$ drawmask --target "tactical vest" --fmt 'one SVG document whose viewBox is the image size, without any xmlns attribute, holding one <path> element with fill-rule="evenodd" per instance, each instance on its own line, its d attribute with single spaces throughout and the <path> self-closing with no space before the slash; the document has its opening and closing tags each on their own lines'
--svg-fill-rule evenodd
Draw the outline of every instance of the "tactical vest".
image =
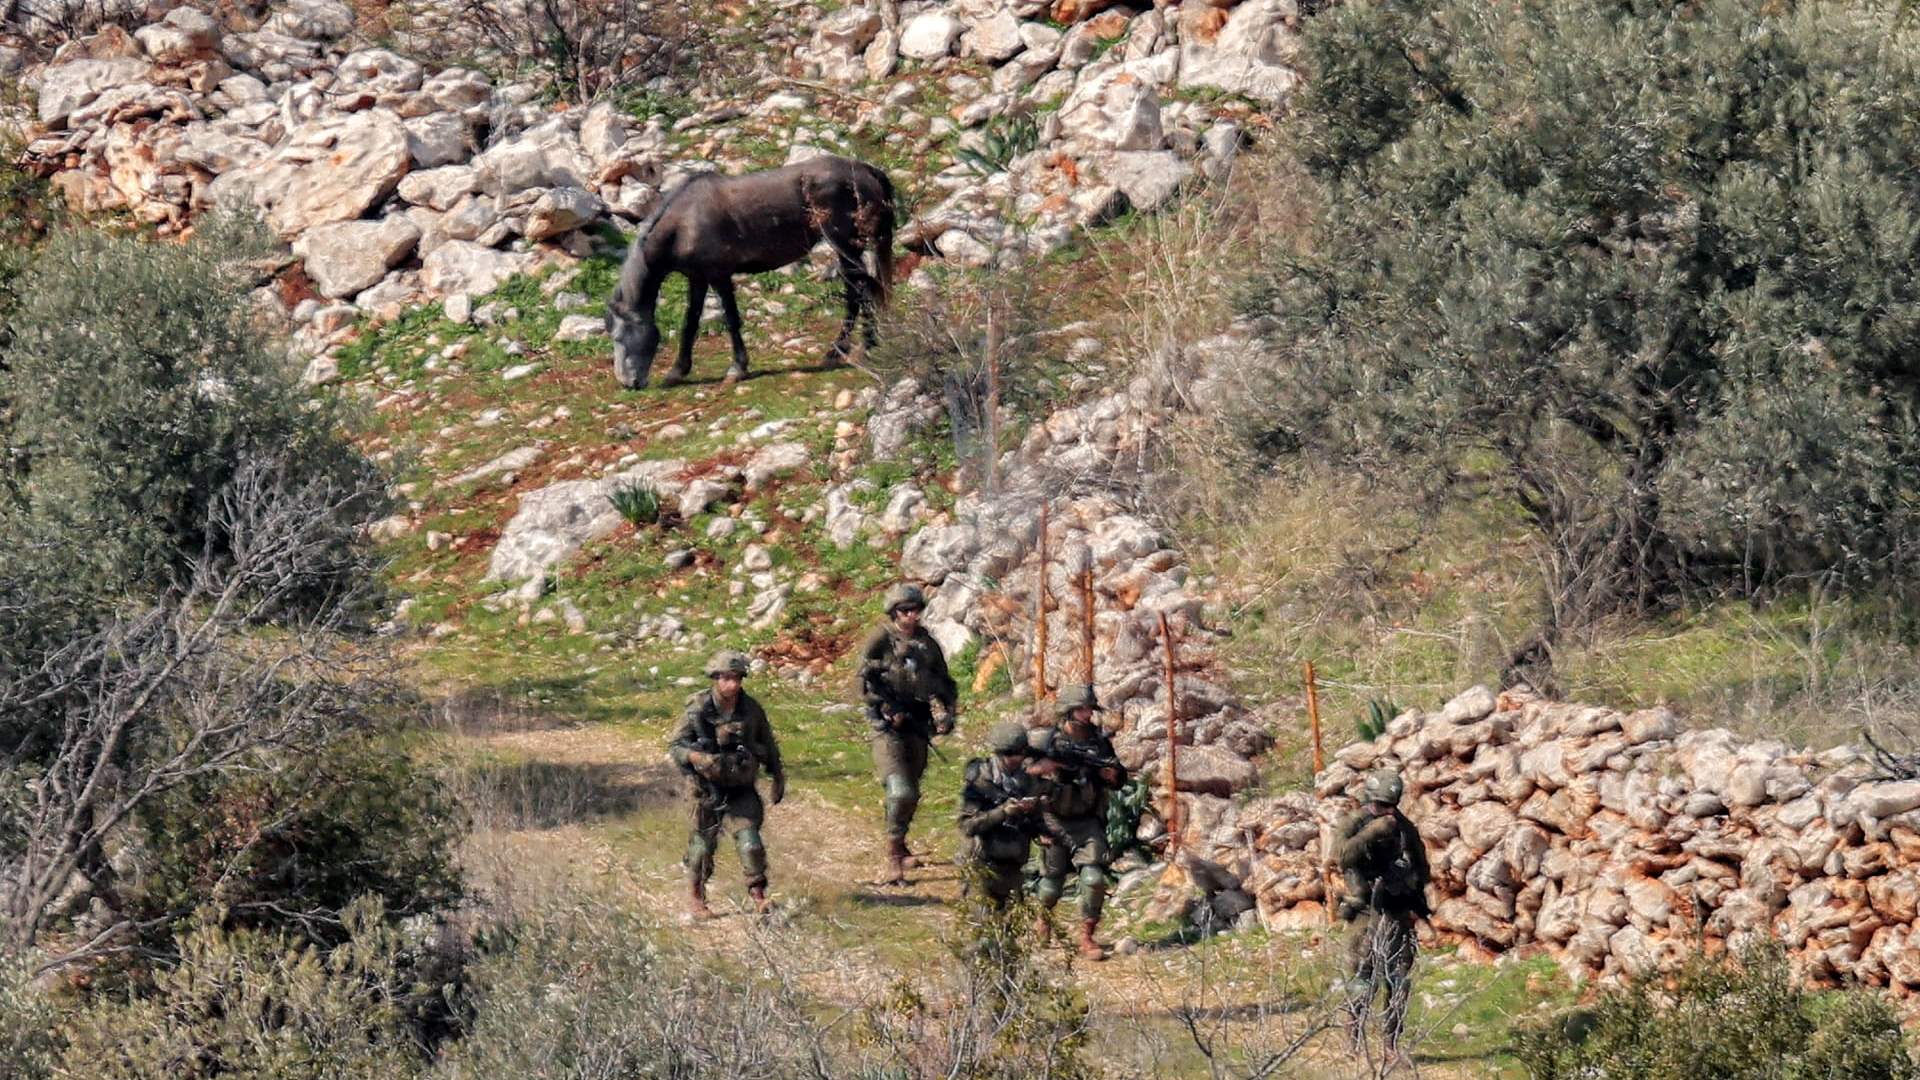
<svg viewBox="0 0 1920 1080">
<path fill-rule="evenodd" d="M 756 783 L 759 765 L 747 743 L 742 703 L 737 703 L 732 717 L 721 721 L 710 697 L 699 713 L 697 722 L 702 750 L 706 750 L 710 742 L 714 763 L 705 779 L 717 786 L 725 788 L 748 787 Z"/>
<path fill-rule="evenodd" d="M 889 650 L 879 679 L 890 696 L 899 703 L 931 701 L 942 689 L 935 674 L 937 661 L 932 650 L 936 647 L 929 637 L 919 634 L 911 636 L 888 633 Z"/>
</svg>

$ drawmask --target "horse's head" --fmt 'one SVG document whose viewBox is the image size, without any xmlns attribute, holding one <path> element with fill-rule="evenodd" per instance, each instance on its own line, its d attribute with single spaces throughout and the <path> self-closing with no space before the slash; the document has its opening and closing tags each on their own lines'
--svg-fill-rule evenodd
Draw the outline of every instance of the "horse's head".
<svg viewBox="0 0 1920 1080">
<path fill-rule="evenodd" d="M 616 377 L 623 386 L 635 390 L 645 388 L 660 341 L 660 335 L 650 311 L 637 311 L 623 288 L 616 288 L 609 301 L 606 313 L 606 329 L 613 341 L 614 367 Z"/>
</svg>

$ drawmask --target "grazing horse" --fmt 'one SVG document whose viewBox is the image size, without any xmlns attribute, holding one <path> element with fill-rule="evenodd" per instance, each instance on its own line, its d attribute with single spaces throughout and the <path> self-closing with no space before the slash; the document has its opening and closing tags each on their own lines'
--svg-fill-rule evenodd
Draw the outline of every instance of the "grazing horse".
<svg viewBox="0 0 1920 1080">
<path fill-rule="evenodd" d="M 886 174 L 868 163 L 824 155 L 772 170 L 740 175 L 703 174 L 688 180 L 644 223 L 627 256 L 607 309 L 607 328 L 613 338 L 615 376 L 629 389 L 645 388 L 661 340 L 654 313 L 660 287 L 669 273 L 682 272 L 689 280 L 688 303 L 675 367 L 661 379 L 662 386 L 677 384 L 690 373 L 693 344 L 709 288 L 718 293 L 733 351 L 727 382 L 745 378 L 748 363 L 732 275 L 773 271 L 801 260 L 824 238 L 835 252 L 845 287 L 846 316 L 826 361 L 831 367 L 845 361 L 856 321 L 864 315 L 866 345 L 875 343 L 875 310 L 888 299 L 893 270 L 894 191 Z M 862 258 L 869 247 L 874 251 L 877 275 L 868 273 Z"/>
</svg>

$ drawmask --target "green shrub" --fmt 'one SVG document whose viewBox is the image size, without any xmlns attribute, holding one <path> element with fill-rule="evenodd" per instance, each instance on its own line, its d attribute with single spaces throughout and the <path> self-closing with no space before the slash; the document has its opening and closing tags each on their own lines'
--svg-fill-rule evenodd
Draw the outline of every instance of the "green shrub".
<svg viewBox="0 0 1920 1080">
<path fill-rule="evenodd" d="M 376 902 L 354 904 L 347 913 L 345 942 L 329 950 L 250 930 L 228 932 L 206 924 L 182 936 L 179 964 L 158 973 L 153 993 L 136 997 L 102 997 L 79 1010 L 65 1025 L 64 1076 L 104 1080 L 186 1080 L 241 1076 L 262 1080 L 399 1080 L 420 1074 L 425 1051 L 411 1024 L 415 996 L 440 994 L 443 988 L 417 982 L 417 948 L 389 925 Z"/>
<path fill-rule="evenodd" d="M 1883 998 L 1868 990 L 1845 990 L 1817 996 L 1794 982 L 1784 950 L 1769 943 L 1732 956 L 1695 957 L 1670 982 L 1658 975 L 1646 975 L 1607 995 L 1596 1005 L 1520 1032 L 1513 1052 L 1535 1080 L 1692 1080 L 1699 1077 L 1764 1077 L 1773 1080 L 1906 1080 L 1920 1075 L 1894 1011 Z"/>
<path fill-rule="evenodd" d="M 1776 4 L 1755 0 L 1660 4 L 1365 0 L 1332 8 L 1307 24 L 1306 65 L 1314 72 L 1292 114 L 1304 176 L 1288 191 L 1314 218 L 1291 246 L 1273 251 L 1243 307 L 1269 321 L 1270 381 L 1244 396 L 1247 441 L 1273 457 L 1298 451 L 1421 497 L 1501 501 L 1542 547 L 1544 637 L 1514 650 L 1515 664 L 1532 663 L 1559 629 L 1656 610 L 1700 586 L 1765 597 L 1771 587 L 1822 574 L 1872 587 L 1920 569 L 1920 503 L 1910 479 L 1920 464 L 1920 388 L 1908 361 L 1920 347 L 1920 194 L 1910 182 L 1920 158 L 1906 125 L 1920 106 L 1920 32 L 1898 4 Z"/>
<path fill-rule="evenodd" d="M 31 966 L 23 956 L 0 953 L 0 1080 L 41 1080 L 52 1077 L 60 1046 L 56 1031 L 56 1011 L 47 996 L 31 983 Z"/>
<path fill-rule="evenodd" d="M 303 754 L 263 754 L 253 770 L 198 777 L 145 804 L 136 820 L 148 872 L 129 878 L 119 892 L 135 922 L 156 924 L 148 948 L 165 956 L 175 921 L 204 904 L 218 913 L 219 928 L 269 930 L 328 948 L 343 941 L 342 913 L 359 897 L 375 898 L 388 918 L 445 910 L 464 894 L 452 851 L 462 832 L 461 813 L 430 770 L 417 769 L 398 738 L 352 735 Z"/>
</svg>

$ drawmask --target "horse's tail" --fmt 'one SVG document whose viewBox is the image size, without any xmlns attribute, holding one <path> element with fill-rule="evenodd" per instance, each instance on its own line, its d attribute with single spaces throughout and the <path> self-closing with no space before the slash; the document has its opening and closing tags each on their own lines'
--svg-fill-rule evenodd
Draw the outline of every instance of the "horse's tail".
<svg viewBox="0 0 1920 1080">
<path fill-rule="evenodd" d="M 880 214 L 875 233 L 875 258 L 879 305 L 884 307 L 889 303 L 894 281 L 894 245 L 896 201 L 893 185 L 884 170 L 873 168 L 882 196 L 880 203 Z"/>
</svg>

